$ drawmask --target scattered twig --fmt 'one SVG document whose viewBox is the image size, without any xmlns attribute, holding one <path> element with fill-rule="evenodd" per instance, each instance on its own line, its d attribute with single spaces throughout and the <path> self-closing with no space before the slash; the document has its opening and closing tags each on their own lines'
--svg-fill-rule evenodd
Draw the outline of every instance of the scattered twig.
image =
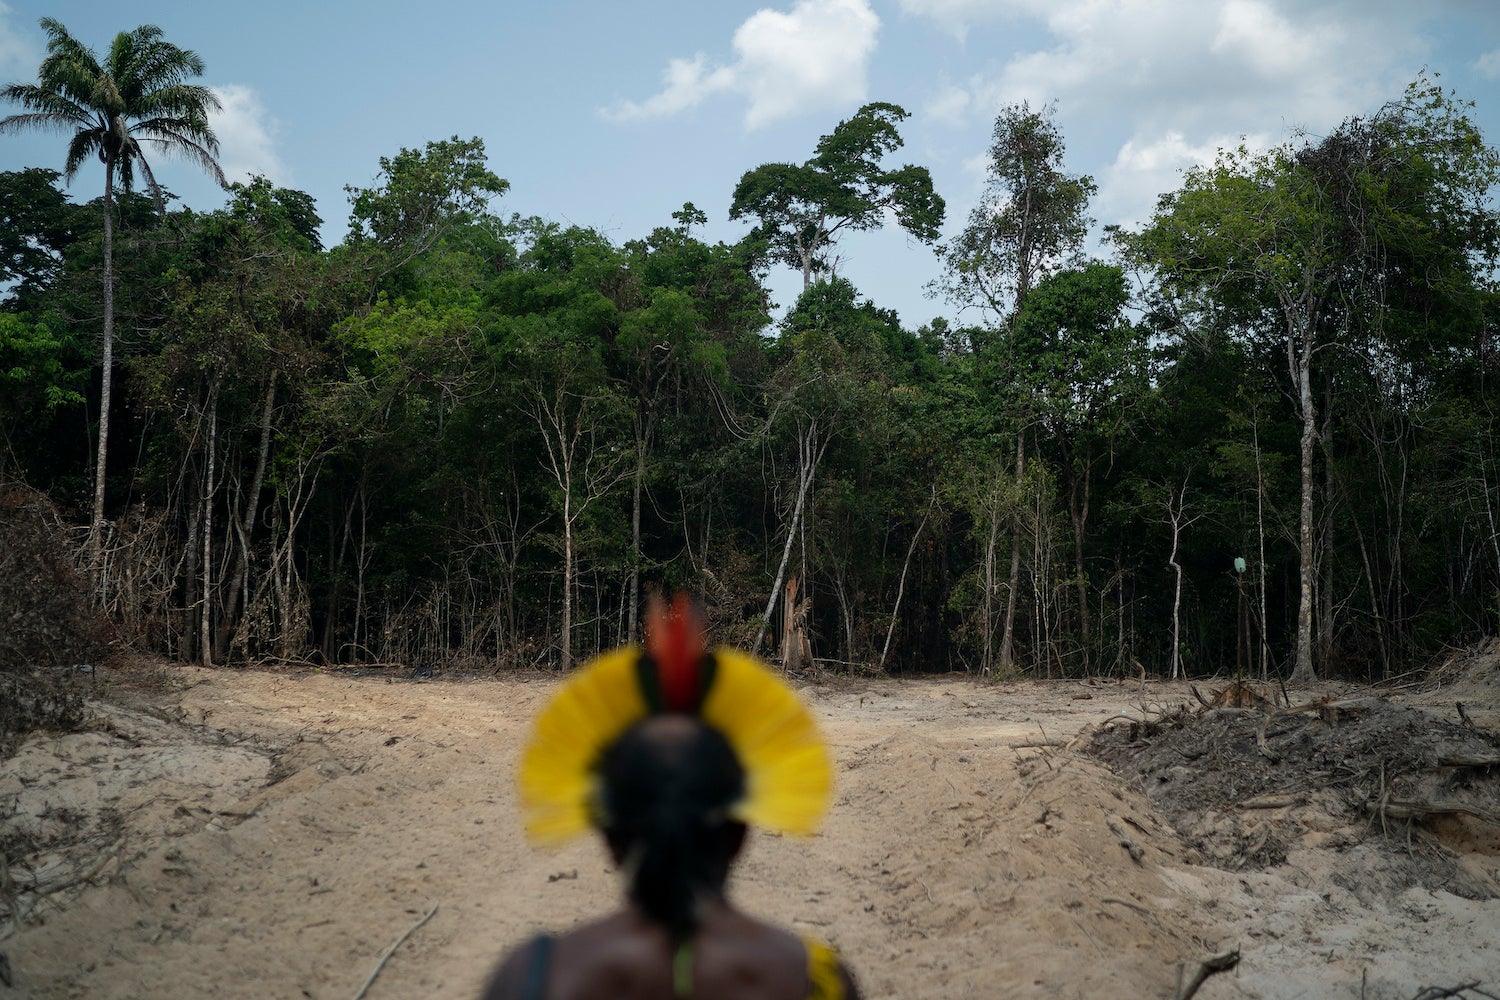
<svg viewBox="0 0 1500 1000">
<path fill-rule="evenodd" d="M 1232 951 L 1210 957 L 1202 962 L 1191 980 L 1177 991 L 1176 1000 L 1187 1000 L 1194 996 L 1203 983 L 1213 975 L 1232 969 L 1237 965 L 1240 957 L 1239 948 Z"/>
<path fill-rule="evenodd" d="M 70 875 L 64 875 L 65 863 L 49 865 L 44 869 L 24 873 L 20 870 L 6 874 L 5 880 L 10 883 L 18 895 L 22 892 L 30 893 L 40 898 L 71 888 L 77 885 L 90 882 L 100 874 L 107 865 L 118 857 L 123 844 L 118 842 L 99 856 L 93 864 Z"/>
<path fill-rule="evenodd" d="M 1101 897 L 1100 902 L 1107 904 L 1114 904 L 1126 907 L 1136 911 L 1146 916 L 1152 916 L 1152 911 L 1148 908 L 1139 904 L 1117 897 Z"/>
<path fill-rule="evenodd" d="M 1466 815 L 1487 823 L 1500 824 L 1500 819 L 1484 812 L 1456 803 L 1438 803 L 1416 800 L 1397 800 L 1384 795 L 1365 802 L 1365 809 L 1384 818 L 1407 820 L 1423 820 L 1431 816 Z"/>
<path fill-rule="evenodd" d="M 1500 767 L 1500 755 L 1492 755 L 1469 753 L 1451 753 L 1440 757 L 1435 764 L 1440 767 Z"/>
<path fill-rule="evenodd" d="M 1273 809 L 1293 807 L 1302 804 L 1303 800 L 1301 796 L 1293 795 L 1264 795 L 1252 798 L 1237 804 L 1239 809 Z"/>
<path fill-rule="evenodd" d="M 1116 835 L 1119 839 L 1120 846 L 1125 848 L 1135 863 L 1141 864 L 1145 852 L 1130 836 L 1125 829 L 1123 824 L 1115 817 L 1111 815 L 1106 815 L 1106 821 L 1108 826 Z"/>
<path fill-rule="evenodd" d="M 352 1000 L 361 1000 L 383 969 L 390 958 L 395 952 L 412 934 L 423 926 L 437 912 L 439 904 L 435 902 L 427 912 L 415 923 L 404 932 L 385 952 L 380 958 L 366 980 L 354 996 Z"/>
<path fill-rule="evenodd" d="M 1423 988 L 1412 1000 L 1441 1000 L 1439 998 L 1462 997 L 1471 992 L 1481 997 L 1496 998 L 1497 995 L 1478 988 L 1481 981 L 1476 981 L 1465 983 L 1452 987 L 1431 986 Z"/>
<path fill-rule="evenodd" d="M 1266 743 L 1266 731 L 1270 716 L 1263 716 L 1257 727 L 1256 734 L 1256 744 L 1258 752 L 1272 762 L 1278 764 L 1281 760 L 1281 756 L 1270 749 Z"/>
<path fill-rule="evenodd" d="M 1096 949 L 1102 955 L 1106 954 L 1095 938 L 1081 922 L 1077 918 L 1069 916 L 1081 932 L 1089 939 Z"/>
<path fill-rule="evenodd" d="M 7 862 L 4 855 L 0 852 L 0 904 L 4 905 L 11 919 L 11 933 L 19 931 L 21 918 L 18 892 L 12 880 Z"/>
</svg>

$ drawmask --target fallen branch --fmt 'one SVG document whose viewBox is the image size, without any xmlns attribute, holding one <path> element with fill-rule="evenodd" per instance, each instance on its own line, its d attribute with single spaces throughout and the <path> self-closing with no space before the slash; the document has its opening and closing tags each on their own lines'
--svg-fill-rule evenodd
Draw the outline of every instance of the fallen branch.
<svg viewBox="0 0 1500 1000">
<path fill-rule="evenodd" d="M 1266 731 L 1270 716 L 1263 716 L 1257 728 L 1256 735 L 1256 744 L 1258 752 L 1273 763 L 1279 763 L 1282 758 L 1268 747 L 1266 741 Z"/>
<path fill-rule="evenodd" d="M 1365 804 L 1366 810 L 1384 818 L 1414 820 L 1419 821 L 1434 816 L 1457 815 L 1466 815 L 1487 823 L 1500 825 L 1500 819 L 1482 811 L 1458 804 L 1435 803 L 1417 800 L 1399 800 L 1382 798 L 1368 800 Z"/>
<path fill-rule="evenodd" d="M 1152 912 L 1149 908 L 1127 900 L 1116 897 L 1101 897 L 1100 902 L 1106 904 L 1114 904 L 1123 906 L 1134 910 L 1146 916 L 1152 916 Z"/>
<path fill-rule="evenodd" d="M 1125 848 L 1135 863 L 1141 864 L 1145 852 L 1130 836 L 1126 831 L 1122 823 L 1115 817 L 1111 815 L 1106 815 L 1107 826 L 1118 836 L 1120 845 Z"/>
<path fill-rule="evenodd" d="M 1302 797 L 1295 795 L 1263 795 L 1238 803 L 1238 809 L 1273 809 L 1293 807 L 1302 804 Z"/>
<path fill-rule="evenodd" d="M 1194 996 L 1203 983 L 1213 975 L 1232 969 L 1237 966 L 1240 956 L 1239 948 L 1235 950 L 1211 957 L 1203 961 L 1192 979 L 1184 986 L 1180 984 L 1176 996 L 1176 1000 L 1187 1000 Z M 1181 967 L 1179 967 L 1179 981 L 1181 973 Z"/>
<path fill-rule="evenodd" d="M 1327 698 L 1319 699 L 1279 710 L 1275 715 L 1279 717 L 1307 712 L 1313 712 L 1323 717 L 1325 721 L 1333 722 L 1346 715 L 1353 715 L 1363 711 L 1375 708 L 1382 702 L 1378 697 L 1363 696 L 1337 700 Z"/>
<path fill-rule="evenodd" d="M 118 858 L 123 842 L 117 842 L 97 858 L 95 862 L 85 869 L 67 873 L 65 863 L 55 862 L 44 868 L 35 870 L 13 869 L 6 877 L 17 893 L 30 893 L 40 898 L 91 881 L 99 875 L 110 862 Z"/>
<path fill-rule="evenodd" d="M 381 972 L 388 961 L 395 952 L 412 934 L 423 926 L 437 911 L 439 904 L 435 902 L 427 912 L 415 923 L 404 932 L 383 954 L 363 984 L 354 996 L 352 1000 L 361 1000 Z"/>
<path fill-rule="evenodd" d="M 1448 754 L 1439 758 L 1436 763 L 1438 767 L 1500 767 L 1500 755 L 1460 754 Z"/>
<path fill-rule="evenodd" d="M 1445 987 L 1430 986 L 1422 989 L 1412 1000 L 1440 1000 L 1440 998 L 1463 997 L 1471 991 L 1479 996 L 1495 999 L 1497 995 L 1478 988 L 1481 981 L 1474 981 L 1449 988 Z"/>
</svg>

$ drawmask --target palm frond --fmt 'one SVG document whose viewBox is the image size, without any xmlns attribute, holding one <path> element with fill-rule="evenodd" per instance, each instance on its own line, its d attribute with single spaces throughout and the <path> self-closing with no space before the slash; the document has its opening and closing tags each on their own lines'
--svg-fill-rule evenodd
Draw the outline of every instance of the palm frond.
<svg viewBox="0 0 1500 1000">
<path fill-rule="evenodd" d="M 42 61 L 36 84 L 13 84 L 0 90 L 0 99 L 20 104 L 30 112 L 0 119 L 0 133 L 32 128 L 76 131 L 69 142 L 65 173 L 69 181 L 89 156 L 98 156 L 115 166 L 122 189 L 132 190 L 137 167 L 160 205 L 163 199 L 141 142 L 167 153 L 181 155 L 208 171 L 221 186 L 226 182 L 216 158 L 219 147 L 207 117 L 222 106 L 210 88 L 185 81 L 204 72 L 204 61 L 195 53 L 165 42 L 161 28 L 148 24 L 115 36 L 103 64 L 58 21 L 44 16 L 40 24 L 48 36 L 47 54 Z"/>
<path fill-rule="evenodd" d="M 64 178 L 71 182 L 80 166 L 88 159 L 98 155 L 103 143 L 103 132 L 97 129 L 84 129 L 76 132 L 70 141 L 64 171 Z"/>
<path fill-rule="evenodd" d="M 146 185 L 154 201 L 158 211 L 161 212 L 165 210 L 165 200 L 160 186 L 156 180 L 147 158 L 138 154 L 126 161 L 127 166 L 133 163 L 138 163 L 146 181 Z"/>
<path fill-rule="evenodd" d="M 14 115 L 4 120 L 8 122 L 14 119 L 54 119 L 58 121 L 57 127 L 64 127 L 68 124 L 87 125 L 91 119 L 91 112 L 86 106 L 72 100 L 65 95 L 34 84 L 12 84 L 0 89 L 0 100 L 22 105 L 36 113 L 32 115 Z M 3 126 L 7 129 L 32 125 L 51 127 L 46 121 L 29 121 L 17 126 Z"/>
<path fill-rule="evenodd" d="M 211 148 L 192 139 L 188 135 L 163 131 L 160 135 L 142 136 L 142 140 L 159 145 L 164 153 L 181 157 L 197 165 L 210 174 L 221 187 L 226 186 L 226 180 L 215 154 L 217 143 Z"/>
</svg>

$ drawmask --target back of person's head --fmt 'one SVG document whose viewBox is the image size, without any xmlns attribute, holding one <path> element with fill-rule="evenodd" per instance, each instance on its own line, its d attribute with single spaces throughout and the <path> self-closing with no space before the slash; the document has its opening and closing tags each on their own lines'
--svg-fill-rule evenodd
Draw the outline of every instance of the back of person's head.
<svg viewBox="0 0 1500 1000">
<path fill-rule="evenodd" d="M 628 874 L 630 899 L 680 941 L 696 928 L 698 906 L 703 900 L 721 896 L 729 865 L 742 844 L 746 827 L 730 817 L 729 810 L 744 794 L 745 772 L 725 736 L 692 716 L 664 713 L 633 724 L 605 753 L 600 763 L 603 832 L 616 859 Z"/>
</svg>

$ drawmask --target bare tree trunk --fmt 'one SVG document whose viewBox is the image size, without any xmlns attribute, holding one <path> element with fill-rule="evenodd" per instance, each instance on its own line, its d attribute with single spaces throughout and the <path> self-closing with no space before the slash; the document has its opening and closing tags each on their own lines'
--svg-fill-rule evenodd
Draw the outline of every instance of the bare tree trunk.
<svg viewBox="0 0 1500 1000">
<path fill-rule="evenodd" d="M 643 428 L 638 431 L 636 442 L 636 460 L 632 493 L 632 531 L 631 564 L 625 600 L 627 616 L 626 641 L 632 643 L 639 641 L 639 581 L 641 560 L 641 520 L 644 478 L 646 467 L 647 435 L 650 431 Z"/>
<path fill-rule="evenodd" d="M 223 610 L 224 629 L 232 631 L 237 627 L 243 601 L 248 596 L 251 548 L 250 541 L 259 512 L 259 500 L 270 449 L 272 415 L 274 406 L 276 376 L 274 372 L 269 377 L 262 414 L 260 439 L 256 467 L 249 490 L 238 515 L 232 518 L 233 528 L 239 540 L 239 548 L 235 569 L 231 578 L 234 582 Z"/>
<path fill-rule="evenodd" d="M 1323 472 L 1322 529 L 1318 534 L 1317 556 L 1318 576 L 1317 599 L 1317 613 L 1315 623 L 1316 650 L 1315 663 L 1326 668 L 1332 659 L 1336 626 L 1334 592 L 1334 517 L 1335 511 L 1334 466 L 1332 452 L 1332 390 L 1330 386 L 1323 411 L 1319 442 L 1324 458 Z"/>
<path fill-rule="evenodd" d="M 202 666 L 209 667 L 213 666 L 212 605 L 213 590 L 212 569 L 212 553 L 213 507 L 216 485 L 214 480 L 217 443 L 217 402 L 218 384 L 217 380 L 210 391 L 206 467 L 202 501 L 203 505 L 202 590 L 200 651 Z"/>
<path fill-rule="evenodd" d="M 1310 683 L 1316 680 L 1313 658 L 1313 614 L 1315 598 L 1316 555 L 1314 533 L 1314 459 L 1318 437 L 1317 414 L 1311 387 L 1311 348 L 1304 341 L 1299 352 L 1295 339 L 1289 335 L 1287 348 L 1298 388 L 1302 428 L 1300 444 L 1299 573 L 1299 601 L 1294 665 L 1291 680 L 1298 683 Z"/>
<path fill-rule="evenodd" d="M 179 661 L 186 663 L 195 660 L 197 656 L 196 644 L 197 626 L 194 613 L 197 608 L 197 594 L 198 578 L 197 565 L 199 546 L 198 533 L 201 516 L 201 504 L 195 501 L 189 507 L 185 546 L 183 577 L 183 613 L 182 629 L 179 639 Z"/>
<path fill-rule="evenodd" d="M 799 578 L 795 576 L 786 581 L 784 596 L 783 619 L 783 630 L 781 648 L 781 658 L 783 666 L 789 670 L 801 669 L 803 644 L 801 638 L 801 630 L 797 621 L 797 598 L 799 587 Z"/>
<path fill-rule="evenodd" d="M 1280 296 L 1287 326 L 1285 344 L 1289 375 L 1297 390 L 1298 413 L 1302 427 L 1300 442 L 1299 573 L 1299 598 L 1293 667 L 1290 679 L 1296 683 L 1310 683 L 1316 680 L 1313 651 L 1313 621 L 1317 565 L 1315 545 L 1314 500 L 1314 461 L 1318 437 L 1318 413 L 1313 396 L 1311 371 L 1314 346 L 1312 317 L 1317 310 L 1306 301 L 1311 292 L 1304 292 L 1303 301 L 1293 301 L 1287 293 Z"/>
<path fill-rule="evenodd" d="M 1259 604 L 1260 664 L 1261 680 L 1267 680 L 1269 675 L 1269 646 L 1266 631 L 1267 597 L 1267 586 L 1265 568 L 1264 480 L 1262 468 L 1262 456 L 1258 438 L 1258 411 L 1254 414 L 1252 427 L 1257 479 L 1256 499 L 1257 503 L 1258 560 L 1257 569 L 1257 583 Z"/>
<path fill-rule="evenodd" d="M 1082 472 L 1074 474 L 1069 491 L 1069 511 L 1074 537 L 1074 566 L 1075 588 L 1077 597 L 1084 672 L 1089 671 L 1092 661 L 1091 619 L 1088 599 L 1088 587 L 1084 561 L 1084 542 L 1087 521 L 1090 513 L 1092 457 L 1086 454 Z"/>
<path fill-rule="evenodd" d="M 1017 599 L 1019 586 L 1022 528 L 1019 519 L 1014 532 L 1009 575 L 1006 614 L 998 665 L 1000 670 L 1009 671 L 1014 663 L 1014 641 Z M 1017 498 L 1023 495 L 1025 462 L 1024 428 L 1017 431 L 1016 450 L 1016 473 Z"/>
<path fill-rule="evenodd" d="M 529 414 L 537 423 L 546 452 L 545 468 L 550 472 L 563 498 L 563 548 L 564 564 L 561 635 L 561 665 L 565 670 L 572 665 L 572 634 L 577 555 L 575 523 L 592 503 L 608 493 L 627 473 L 623 469 L 629 454 L 616 454 L 595 441 L 603 426 L 601 417 L 593 411 L 591 399 L 560 387 L 551 399 L 541 389 L 534 386 Z"/>
<path fill-rule="evenodd" d="M 936 500 L 936 484 L 934 484 L 928 508 L 914 533 L 907 551 L 899 581 L 897 594 L 885 640 L 878 665 L 881 670 L 885 668 L 904 593 L 904 585 L 917 543 L 930 515 Z M 987 612 L 985 641 L 986 657 L 989 651 L 989 625 Z M 991 534 L 991 549 L 993 549 L 994 530 Z M 993 563 L 992 557 L 988 562 Z"/>
<path fill-rule="evenodd" d="M 101 362 L 102 371 L 100 409 L 93 504 L 89 541 L 92 564 L 97 570 L 102 564 L 102 556 L 105 492 L 112 385 L 114 306 L 113 283 L 113 198 L 112 193 L 115 164 L 113 157 L 105 157 L 106 181 L 103 203 L 102 253 L 103 259 L 103 308 Z"/>
<path fill-rule="evenodd" d="M 984 591 L 981 616 L 982 626 L 981 672 L 990 673 L 994 667 L 994 610 L 997 574 L 996 558 L 1000 523 L 1000 506 L 998 494 L 992 493 L 992 501 L 989 508 L 990 520 L 984 559 Z M 1013 548 L 1013 556 L 1018 556 L 1018 549 Z"/>
<path fill-rule="evenodd" d="M 1170 678 L 1174 680 L 1181 675 L 1180 611 L 1183 580 L 1183 568 L 1177 560 L 1180 537 L 1183 530 L 1198 518 L 1185 518 L 1187 489 L 1191 473 L 1190 470 L 1176 495 L 1169 491 L 1167 501 L 1167 513 L 1172 535 L 1172 544 L 1169 563 L 1174 572 L 1175 583 L 1172 616 L 1170 667 Z"/>
<path fill-rule="evenodd" d="M 572 606 L 575 556 L 573 537 L 572 498 L 570 460 L 567 481 L 563 486 L 564 558 L 564 584 L 562 610 L 561 665 L 565 671 L 572 665 Z"/>
<path fill-rule="evenodd" d="M 799 453 L 798 488 L 793 510 L 789 519 L 786 541 L 767 604 L 751 648 L 753 654 L 758 652 L 762 643 L 779 595 L 798 530 L 808 490 L 812 482 L 816 468 L 827 445 L 826 439 L 820 446 L 817 440 L 817 425 L 815 420 L 798 434 Z"/>
</svg>

